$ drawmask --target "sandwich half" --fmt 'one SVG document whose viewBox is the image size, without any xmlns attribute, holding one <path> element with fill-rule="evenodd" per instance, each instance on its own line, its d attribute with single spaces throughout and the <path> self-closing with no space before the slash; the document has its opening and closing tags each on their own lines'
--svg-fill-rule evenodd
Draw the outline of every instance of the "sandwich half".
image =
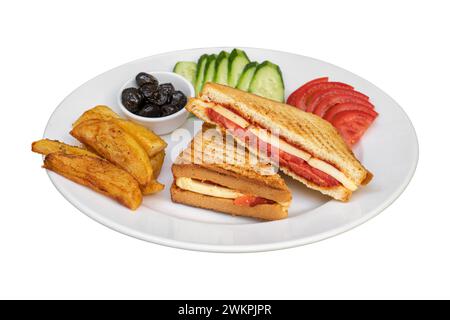
<svg viewBox="0 0 450 320">
<path fill-rule="evenodd" d="M 247 148 L 254 154 L 280 168 L 284 173 L 301 182 L 310 188 L 341 201 L 348 201 L 354 191 L 371 180 L 372 174 L 359 162 L 332 125 L 316 115 L 302 111 L 294 107 L 226 86 L 207 82 L 198 98 L 191 98 L 186 107 L 191 112 L 206 122 L 215 125 L 221 130 L 231 133 L 237 142 Z M 261 152 L 261 146 L 265 146 L 265 151 Z"/>
<path fill-rule="evenodd" d="M 172 201 L 179 203 L 234 215 L 250 217 L 266 220 L 276 220 L 285 218 L 288 214 L 288 208 L 292 198 L 291 193 L 283 180 L 275 171 L 271 164 L 256 161 L 246 149 L 235 143 L 234 139 L 223 134 L 210 125 L 203 124 L 202 130 L 197 134 L 186 149 L 180 153 L 172 166 L 174 181 L 171 188 Z"/>
</svg>

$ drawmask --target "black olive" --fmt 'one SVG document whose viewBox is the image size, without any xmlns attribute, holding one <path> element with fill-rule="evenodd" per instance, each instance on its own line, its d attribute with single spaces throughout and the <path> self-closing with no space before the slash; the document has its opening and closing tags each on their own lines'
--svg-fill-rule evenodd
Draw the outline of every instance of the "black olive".
<svg viewBox="0 0 450 320">
<path fill-rule="evenodd" d="M 121 99 L 122 103 L 126 109 L 133 113 L 137 113 L 140 109 L 141 102 L 143 101 L 143 97 L 142 96 L 137 88 L 127 88 L 122 91 Z"/>
<path fill-rule="evenodd" d="M 158 86 L 158 80 L 153 76 L 144 72 L 140 72 L 136 77 L 136 82 L 139 87 L 143 85 L 143 84 L 150 83 L 155 84 L 153 85 Z"/>
<path fill-rule="evenodd" d="M 172 114 L 178 111 L 177 107 L 169 104 L 161 107 L 162 112 L 162 116 L 167 116 Z"/>
<path fill-rule="evenodd" d="M 158 90 L 159 90 L 165 93 L 170 96 L 175 91 L 174 86 L 170 83 L 165 83 L 160 85 L 159 84 Z"/>
<path fill-rule="evenodd" d="M 158 89 L 158 85 L 153 83 L 144 83 L 139 89 L 139 91 L 141 94 L 145 99 L 149 99 L 151 96 L 153 92 L 154 92 Z"/>
<path fill-rule="evenodd" d="M 159 106 L 165 105 L 168 99 L 169 95 L 163 91 L 158 89 L 157 91 L 153 92 L 149 98 L 148 97 L 148 101 Z"/>
<path fill-rule="evenodd" d="M 183 108 L 185 106 L 187 102 L 187 98 L 183 92 L 179 91 L 175 91 L 172 95 L 170 104 L 176 107 L 178 110 Z"/>
<path fill-rule="evenodd" d="M 159 106 L 152 104 L 146 104 L 143 108 L 138 114 L 141 116 L 146 117 L 160 117 L 162 116 L 161 109 Z"/>
</svg>

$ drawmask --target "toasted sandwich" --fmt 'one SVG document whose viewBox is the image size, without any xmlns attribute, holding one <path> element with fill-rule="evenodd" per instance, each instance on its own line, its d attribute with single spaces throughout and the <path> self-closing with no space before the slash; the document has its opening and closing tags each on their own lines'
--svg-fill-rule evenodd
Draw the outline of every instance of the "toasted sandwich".
<svg viewBox="0 0 450 320">
<path fill-rule="evenodd" d="M 234 139 L 222 134 L 212 126 L 204 124 L 201 131 L 197 134 L 186 149 L 180 153 L 172 166 L 174 180 L 171 190 L 171 197 L 174 202 L 240 216 L 252 217 L 264 220 L 275 220 L 287 217 L 290 203 L 292 198 L 291 193 L 283 180 L 276 172 L 270 163 L 264 163 L 252 158 L 248 150 L 237 144 Z"/>
<path fill-rule="evenodd" d="M 190 99 L 186 107 L 191 112 L 206 122 L 217 126 L 220 130 L 230 132 L 239 144 L 246 146 L 251 152 L 279 167 L 283 172 L 311 188 L 340 201 L 348 201 L 353 193 L 359 186 L 367 184 L 372 179 L 372 174 L 359 162 L 332 125 L 318 116 L 303 111 L 291 106 L 264 98 L 223 85 L 207 83 L 198 97 Z M 267 146 L 265 152 L 259 152 L 262 145 Z"/>
</svg>

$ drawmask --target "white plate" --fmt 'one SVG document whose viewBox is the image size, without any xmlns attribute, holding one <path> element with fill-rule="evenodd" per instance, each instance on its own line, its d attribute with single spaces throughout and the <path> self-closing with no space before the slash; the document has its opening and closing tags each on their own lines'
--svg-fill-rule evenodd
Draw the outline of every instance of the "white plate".
<svg viewBox="0 0 450 320">
<path fill-rule="evenodd" d="M 307 81 L 322 76 L 329 76 L 332 80 L 346 82 L 370 97 L 380 115 L 355 150 L 356 155 L 374 175 L 372 182 L 355 193 L 349 203 L 341 203 L 320 195 L 287 178 L 294 199 L 287 219 L 273 222 L 264 222 L 222 214 L 172 203 L 170 199 L 169 188 L 172 182 L 171 163 L 182 147 L 168 135 L 163 138 L 169 143 L 167 155 L 159 180 L 166 185 L 165 190 L 157 195 L 145 197 L 143 205 L 134 213 L 110 199 L 51 172 L 48 176 L 63 196 L 85 214 L 108 227 L 123 233 L 143 240 L 174 247 L 196 250 L 224 252 L 244 252 L 273 250 L 312 243 L 344 232 L 372 218 L 395 200 L 406 187 L 413 175 L 418 161 L 418 144 L 414 129 L 406 114 L 394 100 L 371 83 L 343 69 L 321 61 L 299 55 L 269 50 L 245 48 L 251 60 L 261 61 L 269 60 L 280 65 L 284 78 L 287 95 Z M 221 50 L 229 50 L 233 48 L 208 48 L 172 52 L 149 57 L 126 64 L 100 75 L 84 84 L 73 92 L 59 105 L 50 118 L 44 134 L 46 138 L 56 139 L 77 144 L 69 134 L 71 123 L 89 107 L 103 103 L 118 112 L 117 93 L 123 83 L 142 70 L 171 71 L 176 62 L 182 60 L 196 60 L 202 53 L 217 53 Z M 201 127 L 190 119 L 184 127 L 192 133 Z M 180 130 L 178 139 L 189 131 Z M 185 138 L 183 146 L 190 142 Z"/>
</svg>

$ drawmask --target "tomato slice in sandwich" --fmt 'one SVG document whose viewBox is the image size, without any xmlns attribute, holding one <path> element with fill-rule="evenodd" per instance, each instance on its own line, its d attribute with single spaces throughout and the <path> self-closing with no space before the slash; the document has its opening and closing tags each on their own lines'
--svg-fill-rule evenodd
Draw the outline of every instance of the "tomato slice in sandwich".
<svg viewBox="0 0 450 320">
<path fill-rule="evenodd" d="M 337 114 L 344 111 L 360 111 L 368 114 L 375 118 L 379 115 L 378 114 L 373 108 L 366 106 L 368 105 L 357 104 L 359 103 L 348 102 L 350 103 L 345 103 L 337 104 L 328 109 L 323 118 L 328 121 L 331 122 L 336 114 Z"/>
<path fill-rule="evenodd" d="M 310 87 L 317 83 L 329 82 L 328 81 L 328 77 L 321 77 L 323 78 L 318 78 L 310 81 L 306 83 L 293 92 L 288 98 L 287 100 L 287 104 L 297 107 L 299 107 L 298 104 L 300 99 L 308 89 Z"/>
<path fill-rule="evenodd" d="M 326 187 L 331 187 L 339 185 L 339 182 L 335 179 L 327 174 L 319 170 L 312 167 L 303 160 L 299 158 L 280 150 L 279 153 L 279 160 L 280 164 L 287 167 L 300 177 L 304 178 L 309 181 L 314 183 L 319 186 Z"/>
<path fill-rule="evenodd" d="M 253 207 L 260 204 L 271 204 L 275 202 L 261 197 L 249 195 L 245 195 L 235 199 L 233 202 L 235 205 Z"/>
<path fill-rule="evenodd" d="M 349 102 L 358 104 L 365 105 L 368 107 L 373 109 L 375 107 L 368 100 L 353 96 L 354 95 L 342 94 L 340 95 L 331 95 L 321 100 L 316 107 L 314 111 L 314 114 L 319 115 L 317 116 L 323 117 L 328 110 L 329 109 L 333 106 L 337 104 L 345 103 L 349 103 Z"/>
<path fill-rule="evenodd" d="M 233 131 L 240 129 L 244 130 L 240 126 L 222 115 L 210 108 L 206 108 L 206 112 L 209 118 L 213 121 L 222 125 L 227 129 Z"/>
<path fill-rule="evenodd" d="M 367 113 L 361 111 L 353 110 L 343 111 L 339 113 L 335 114 L 331 123 L 337 130 L 341 135 L 348 145 L 351 146 L 358 142 L 361 137 L 373 122 L 375 117 Z"/>
<path fill-rule="evenodd" d="M 296 174 L 317 185 L 323 187 L 331 187 L 339 185 L 339 183 L 337 180 L 323 172 L 310 166 L 305 162 L 304 164 L 292 163 L 289 164 L 290 169 Z"/>
<path fill-rule="evenodd" d="M 317 106 L 322 100 L 331 96 L 344 95 L 349 95 L 354 96 L 361 99 L 368 100 L 369 100 L 369 97 L 357 91 L 352 89 L 333 88 L 329 88 L 327 89 L 319 90 L 313 94 L 307 107 L 307 112 L 314 112 Z"/>
</svg>

